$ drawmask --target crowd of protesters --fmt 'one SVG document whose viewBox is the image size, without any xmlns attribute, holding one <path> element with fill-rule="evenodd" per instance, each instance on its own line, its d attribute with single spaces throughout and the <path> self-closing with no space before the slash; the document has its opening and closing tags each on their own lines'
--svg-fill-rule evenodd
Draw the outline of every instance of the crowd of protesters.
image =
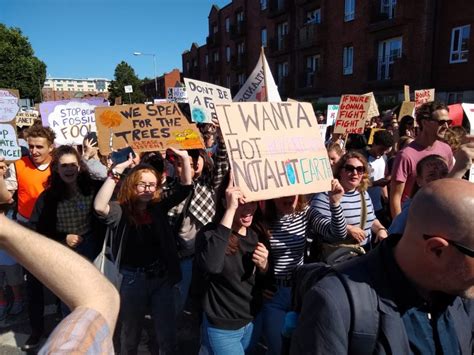
<svg viewBox="0 0 474 355">
<path fill-rule="evenodd" d="M 365 134 L 346 137 L 328 132 L 326 146 L 334 177 L 330 190 L 309 196 L 297 195 L 250 203 L 239 187 L 234 186 L 225 144 L 218 125 L 202 124 L 200 128 L 206 145 L 206 149 L 157 151 L 140 155 L 131 154 L 118 164 L 98 153 L 96 136 L 87 136 L 82 146 L 54 146 L 55 133 L 37 122 L 24 133 L 29 148 L 21 159 L 9 165 L 0 156 L 0 203 L 6 215 L 27 227 L 59 243 L 92 261 L 99 255 L 106 240 L 123 278 L 119 287 L 120 309 L 115 335 L 115 351 L 125 355 L 137 353 L 146 316 L 151 316 L 160 354 L 177 354 L 180 350 L 176 325 L 182 312 L 194 312 L 200 320 L 200 354 L 283 353 L 282 334 L 293 306 L 292 291 L 295 284 L 295 270 L 308 263 L 319 262 L 338 265 L 379 249 L 383 240 L 394 240 L 390 235 L 403 234 L 417 223 L 413 209 L 424 205 L 418 201 L 433 181 L 448 178 L 465 179 L 474 158 L 474 146 L 466 118 L 463 126 L 452 127 L 447 106 L 437 102 L 425 104 L 418 109 L 415 116 L 368 119 Z M 27 351 L 37 349 L 46 335 L 44 324 L 44 284 L 25 268 L 26 292 L 22 290 L 23 270 L 12 256 L 0 249 L 0 320 L 21 313 L 26 306 L 32 333 L 22 348 Z M 311 353 L 314 339 L 311 330 L 299 327 L 292 343 L 292 353 Z M 436 354 L 447 348 L 432 329 L 426 333 Z M 415 342 L 408 333 L 409 349 L 414 353 L 426 353 L 423 342 Z M 329 352 L 333 343 L 321 341 L 314 353 Z M 473 254 L 474 239 L 460 244 Z M 64 318 L 72 311 L 67 304 L 61 303 Z M 449 343 L 450 349 L 465 349 L 460 339 L 459 344 Z M 368 145 L 371 128 L 383 128 L 373 134 L 373 142 Z M 446 319 L 444 326 L 454 333 Z M 323 114 L 318 114 L 318 121 L 324 121 Z M 474 278 L 471 265 L 470 280 Z M 474 314 L 468 312 L 472 323 Z"/>
</svg>

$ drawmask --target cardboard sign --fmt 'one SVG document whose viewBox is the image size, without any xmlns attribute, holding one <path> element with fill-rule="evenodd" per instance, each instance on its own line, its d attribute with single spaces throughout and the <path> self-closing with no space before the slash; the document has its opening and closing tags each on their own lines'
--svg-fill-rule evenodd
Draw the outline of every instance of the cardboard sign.
<svg viewBox="0 0 474 355">
<path fill-rule="evenodd" d="M 184 78 L 184 81 L 186 86 L 189 103 L 191 111 L 191 118 L 193 122 L 202 123 L 210 123 L 217 120 L 217 116 L 215 108 L 215 104 L 219 102 L 231 102 L 232 98 L 230 90 L 226 88 L 216 85 L 201 81 Z"/>
<path fill-rule="evenodd" d="M 404 85 L 404 101 L 410 101 L 410 87 L 408 85 Z"/>
<path fill-rule="evenodd" d="M 240 187 L 248 201 L 257 201 L 292 195 L 313 193 L 330 190 L 332 173 L 328 157 L 311 104 L 307 103 L 281 102 L 266 103 L 248 102 L 221 104 L 216 105 L 219 122 L 229 156 L 236 185 Z"/>
<path fill-rule="evenodd" d="M 0 89 L 0 122 L 7 122 L 12 121 L 15 117 L 19 110 L 19 104 L 18 106 L 19 98 L 18 91 L 10 89 Z"/>
<path fill-rule="evenodd" d="M 17 140 L 16 129 L 13 121 L 12 123 L 0 123 L 0 156 L 5 157 L 5 160 L 9 162 L 17 160 L 21 158 L 21 149 L 19 145 Z"/>
<path fill-rule="evenodd" d="M 398 121 L 402 120 L 400 119 L 407 115 L 413 117 L 414 117 L 415 111 L 415 102 L 404 101 L 402 103 L 398 117 Z"/>
<path fill-rule="evenodd" d="M 378 117 L 380 114 L 378 108 L 373 92 L 369 92 L 369 93 L 363 95 L 365 96 L 369 96 L 370 98 L 370 105 L 367 114 L 367 118 Z"/>
<path fill-rule="evenodd" d="M 40 109 L 43 125 L 51 127 L 56 134 L 55 143 L 61 145 L 70 144 L 81 145 L 88 132 L 96 132 L 96 125 L 94 111 L 96 107 L 109 105 L 101 98 L 94 98 L 92 99 L 80 99 L 44 102 L 40 104 Z"/>
<path fill-rule="evenodd" d="M 32 125 L 33 125 L 34 121 L 38 119 L 39 115 L 39 111 L 26 111 L 22 112 L 18 112 L 16 116 L 16 126 L 21 127 L 28 127 Z"/>
<path fill-rule="evenodd" d="M 468 103 L 462 103 L 462 106 L 465 113 L 470 123 L 470 134 L 474 134 L 474 104 Z"/>
<path fill-rule="evenodd" d="M 369 135 L 368 145 L 372 145 L 373 144 L 374 136 L 377 131 L 383 131 L 386 129 L 380 128 L 371 128 L 370 137 Z"/>
<path fill-rule="evenodd" d="M 435 101 L 435 89 L 424 89 L 422 90 L 415 90 L 414 95 L 415 93 L 415 108 L 417 108 L 423 104 L 428 102 L 432 102 Z"/>
<path fill-rule="evenodd" d="M 335 122 L 338 114 L 339 106 L 340 105 L 328 105 L 327 108 L 327 119 L 326 121 L 328 126 L 334 125 Z"/>
<path fill-rule="evenodd" d="M 111 153 L 111 148 L 118 149 L 128 146 L 132 147 L 135 152 L 162 151 L 169 147 L 174 147 L 180 149 L 199 149 L 204 147 L 200 132 L 196 125 L 188 121 L 175 103 L 166 103 L 162 104 L 137 104 L 107 107 L 97 107 L 95 111 L 97 127 L 99 150 L 104 155 Z"/>
<path fill-rule="evenodd" d="M 365 122 L 368 117 L 367 115 L 371 101 L 370 96 L 360 95 L 342 95 L 340 103 L 338 113 L 335 124 L 334 133 L 351 134 L 349 133 L 363 134 L 365 126 Z"/>
</svg>

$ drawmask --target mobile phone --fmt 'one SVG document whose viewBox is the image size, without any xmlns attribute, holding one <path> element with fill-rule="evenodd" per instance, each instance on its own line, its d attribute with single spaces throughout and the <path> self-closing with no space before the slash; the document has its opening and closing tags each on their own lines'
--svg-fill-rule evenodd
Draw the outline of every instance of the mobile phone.
<svg viewBox="0 0 474 355">
<path fill-rule="evenodd" d="M 84 140 L 85 139 L 89 140 L 92 144 L 95 143 L 97 143 L 97 133 L 95 132 L 90 132 L 85 136 Z"/>
<path fill-rule="evenodd" d="M 128 147 L 120 149 L 118 151 L 112 152 L 111 157 L 110 157 L 114 165 L 116 165 L 124 162 L 128 160 L 130 154 L 132 154 L 132 158 L 136 156 L 132 148 L 131 147 Z"/>
</svg>

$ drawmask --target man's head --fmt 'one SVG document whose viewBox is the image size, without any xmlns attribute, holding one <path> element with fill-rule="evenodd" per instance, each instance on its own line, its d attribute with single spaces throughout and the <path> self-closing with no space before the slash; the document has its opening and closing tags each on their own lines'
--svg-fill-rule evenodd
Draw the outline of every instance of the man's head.
<svg viewBox="0 0 474 355">
<path fill-rule="evenodd" d="M 370 149 L 370 153 L 375 157 L 378 158 L 389 152 L 392 147 L 394 143 L 393 135 L 387 130 L 381 130 L 383 131 L 378 131 L 374 133 L 373 143 Z"/>
<path fill-rule="evenodd" d="M 432 138 L 437 139 L 443 139 L 447 129 L 448 129 L 452 121 L 449 117 L 449 109 L 444 103 L 434 102 L 430 102 L 424 104 L 417 109 L 416 114 L 416 119 L 419 126 L 422 131 L 426 135 Z"/>
<path fill-rule="evenodd" d="M 409 279 L 413 281 L 420 289 L 426 292 L 437 291 L 474 299 L 474 254 L 468 250 L 474 250 L 474 185 L 466 180 L 454 179 L 440 179 L 429 184 L 418 192 L 412 202 L 406 228 L 403 236 L 397 247 L 395 254 L 399 265 Z"/>
<path fill-rule="evenodd" d="M 48 127 L 44 127 L 39 124 L 35 124 L 29 128 L 26 132 L 27 141 L 31 158 L 36 165 L 40 165 L 48 163 L 51 161 L 51 154 L 54 148 L 54 144 L 55 134 L 53 130 Z"/>
</svg>

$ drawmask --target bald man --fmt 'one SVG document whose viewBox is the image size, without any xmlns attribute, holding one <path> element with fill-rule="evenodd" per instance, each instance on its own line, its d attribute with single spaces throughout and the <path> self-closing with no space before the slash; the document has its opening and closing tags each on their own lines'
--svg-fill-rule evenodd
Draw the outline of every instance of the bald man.
<svg viewBox="0 0 474 355">
<path fill-rule="evenodd" d="M 442 179 L 434 182 L 419 191 L 412 203 L 404 235 L 391 235 L 370 253 L 341 267 L 339 277 L 334 274 L 327 275 L 310 288 L 305 294 L 298 324 L 291 341 L 291 354 L 387 354 L 473 354 L 474 300 L 474 184 L 464 180 L 454 179 Z M 368 291 L 360 294 L 369 295 L 363 302 L 356 294 L 350 294 L 345 290 L 364 289 Z M 354 332 L 355 324 L 365 324 L 367 332 Z M 363 307 L 374 303 L 363 312 L 354 307 Z"/>
</svg>

